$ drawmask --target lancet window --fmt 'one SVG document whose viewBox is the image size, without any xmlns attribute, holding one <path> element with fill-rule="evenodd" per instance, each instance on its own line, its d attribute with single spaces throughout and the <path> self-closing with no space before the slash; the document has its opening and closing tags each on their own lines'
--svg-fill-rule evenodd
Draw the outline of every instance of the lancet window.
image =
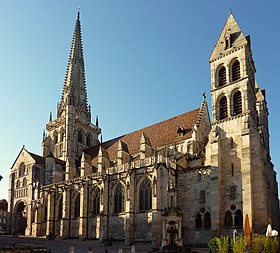
<svg viewBox="0 0 280 253">
<path fill-rule="evenodd" d="M 124 211 L 124 190 L 122 185 L 120 184 L 122 183 L 117 183 L 119 184 L 115 187 L 114 196 L 114 213 L 116 214 L 120 213 Z"/>
<path fill-rule="evenodd" d="M 151 209 L 152 207 L 152 189 L 150 180 L 147 178 L 145 178 L 141 184 L 139 190 L 139 210 L 142 211 L 146 211 Z"/>
</svg>

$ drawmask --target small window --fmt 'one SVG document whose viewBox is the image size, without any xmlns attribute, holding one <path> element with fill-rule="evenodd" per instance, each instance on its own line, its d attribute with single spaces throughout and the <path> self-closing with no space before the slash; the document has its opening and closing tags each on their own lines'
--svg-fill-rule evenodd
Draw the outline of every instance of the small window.
<svg viewBox="0 0 280 253">
<path fill-rule="evenodd" d="M 53 137 L 55 145 L 57 142 L 58 144 L 58 136 L 57 132 L 54 132 L 54 136 Z"/>
<path fill-rule="evenodd" d="M 21 181 L 17 180 L 16 185 L 16 189 L 20 188 L 20 182 Z"/>
<path fill-rule="evenodd" d="M 60 142 L 63 142 L 63 140 L 65 133 L 64 129 L 62 129 L 60 135 Z"/>
<path fill-rule="evenodd" d="M 219 87 L 220 87 L 226 84 L 227 83 L 226 72 L 226 68 L 223 66 L 222 66 L 219 71 L 218 76 L 218 81 Z"/>
<path fill-rule="evenodd" d="M 211 216 L 209 212 L 206 212 L 204 216 L 204 228 L 211 228 Z"/>
<path fill-rule="evenodd" d="M 238 227 L 243 227 L 243 217 L 242 212 L 238 209 L 235 214 L 235 226 Z"/>
<path fill-rule="evenodd" d="M 239 78 L 240 80 L 240 64 L 238 60 L 234 62 L 232 66 L 232 80 L 233 82 L 238 80 Z"/>
<path fill-rule="evenodd" d="M 22 162 L 19 167 L 19 177 L 23 176 L 24 174 L 25 176 L 26 167 L 25 169 L 25 164 Z"/>
<path fill-rule="evenodd" d="M 228 210 L 227 212 L 226 210 L 225 219 L 225 226 L 228 227 L 232 227 L 233 225 L 233 221 L 231 212 Z"/>
<path fill-rule="evenodd" d="M 92 141 L 91 134 L 88 134 L 86 138 L 86 145 L 90 147 L 92 145 Z"/>
<path fill-rule="evenodd" d="M 195 227 L 198 228 L 202 228 L 202 221 L 201 214 L 199 213 L 197 213 L 195 221 Z"/>
<path fill-rule="evenodd" d="M 23 187 L 27 186 L 27 179 L 25 177 L 23 180 Z"/>
<path fill-rule="evenodd" d="M 228 117 L 228 110 L 227 103 L 227 99 L 224 95 L 220 100 L 219 106 L 220 116 L 220 120 L 221 120 Z"/>
<path fill-rule="evenodd" d="M 79 130 L 78 133 L 78 142 L 83 143 L 83 134 L 81 130 Z"/>
<path fill-rule="evenodd" d="M 238 91 L 233 95 L 233 114 L 236 115 L 242 113 L 242 98 L 241 93 L 242 92 Z"/>
<path fill-rule="evenodd" d="M 234 164 L 232 162 L 231 167 L 231 176 L 233 177 L 235 174 Z"/>
</svg>

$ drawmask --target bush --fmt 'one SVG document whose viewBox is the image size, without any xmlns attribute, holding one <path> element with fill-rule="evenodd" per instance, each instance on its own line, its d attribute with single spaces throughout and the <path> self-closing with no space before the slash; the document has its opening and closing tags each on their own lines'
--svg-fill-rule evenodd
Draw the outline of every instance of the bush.
<svg viewBox="0 0 280 253">
<path fill-rule="evenodd" d="M 277 253 L 279 248 L 279 241 L 277 237 L 267 237 L 265 241 L 264 247 L 264 251 L 262 252 L 267 253 Z"/>
<path fill-rule="evenodd" d="M 219 240 L 217 240 L 218 247 L 219 253 L 226 253 L 228 252 L 229 242 L 229 237 L 220 237 Z"/>
<path fill-rule="evenodd" d="M 245 253 L 247 248 L 247 241 L 246 237 L 236 237 L 235 242 L 232 240 L 231 242 L 233 253 Z"/>
<path fill-rule="evenodd" d="M 259 235 L 255 234 L 252 236 L 251 249 L 251 253 L 260 253 L 264 251 L 265 242 L 266 240 L 266 236 L 262 235 Z"/>
<path fill-rule="evenodd" d="M 251 239 L 251 241 L 246 239 L 249 239 L 247 238 L 242 236 L 236 237 L 236 239 L 234 243 L 232 239 L 231 241 L 231 245 L 230 246 L 229 243 L 229 238 L 227 237 L 216 237 L 211 239 L 208 244 L 208 247 L 211 248 L 212 252 L 227 253 L 229 249 L 229 246 L 233 247 L 232 248 L 233 253 L 245 253 L 247 249 L 250 253 L 277 253 L 279 249 L 279 239 L 276 237 L 267 237 L 264 235 L 260 235 L 254 234 Z"/>
</svg>

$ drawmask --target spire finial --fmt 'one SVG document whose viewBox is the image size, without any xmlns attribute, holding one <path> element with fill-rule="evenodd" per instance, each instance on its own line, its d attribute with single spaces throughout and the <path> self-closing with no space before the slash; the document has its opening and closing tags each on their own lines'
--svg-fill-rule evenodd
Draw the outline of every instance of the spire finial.
<svg viewBox="0 0 280 253">
<path fill-rule="evenodd" d="M 230 15 L 232 15 L 232 8 L 230 8 Z"/>
<path fill-rule="evenodd" d="M 52 112 L 50 112 L 49 122 L 52 122 Z"/>
<path fill-rule="evenodd" d="M 43 138 L 42 142 L 44 142 L 46 138 L 45 128 L 43 131 Z"/>
<path fill-rule="evenodd" d="M 96 117 L 96 127 L 100 126 L 99 125 L 99 122 L 98 115 Z"/>
<path fill-rule="evenodd" d="M 80 18 L 80 6 L 78 6 L 78 11 L 77 20 L 81 19 Z"/>
<path fill-rule="evenodd" d="M 206 101 L 206 93 L 204 91 L 202 95 L 203 95 L 203 101 Z"/>
</svg>

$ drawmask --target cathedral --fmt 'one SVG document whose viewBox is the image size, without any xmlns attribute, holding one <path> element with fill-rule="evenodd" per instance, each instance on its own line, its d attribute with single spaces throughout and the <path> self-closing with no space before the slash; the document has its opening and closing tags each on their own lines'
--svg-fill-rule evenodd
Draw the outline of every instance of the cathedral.
<svg viewBox="0 0 280 253">
<path fill-rule="evenodd" d="M 100 140 L 101 129 L 98 124 L 98 118 L 92 123 L 90 106 L 87 99 L 80 16 L 78 11 L 61 100 L 58 104 L 56 117 L 50 116 L 43 135 L 41 155 L 32 153 L 23 146 L 11 168 L 8 205 L 10 232 L 31 236 L 48 236 L 64 238 L 97 239 L 101 241 L 112 240 L 122 240 L 129 244 L 141 241 L 150 243 L 153 248 L 164 246 L 174 241 L 179 245 L 208 243 L 211 237 L 222 235 L 231 235 L 235 229 L 242 235 L 246 216 L 248 216 L 251 229 L 253 233 L 263 233 L 269 223 L 275 229 L 279 229 L 279 211 L 278 188 L 275 170 L 270 158 L 268 112 L 265 90 L 260 88 L 255 78 L 256 71 L 252 54 L 250 36 L 244 36 L 231 12 L 222 30 L 209 60 L 211 84 L 212 118 L 205 97 L 199 108 L 107 141 Z"/>
</svg>

